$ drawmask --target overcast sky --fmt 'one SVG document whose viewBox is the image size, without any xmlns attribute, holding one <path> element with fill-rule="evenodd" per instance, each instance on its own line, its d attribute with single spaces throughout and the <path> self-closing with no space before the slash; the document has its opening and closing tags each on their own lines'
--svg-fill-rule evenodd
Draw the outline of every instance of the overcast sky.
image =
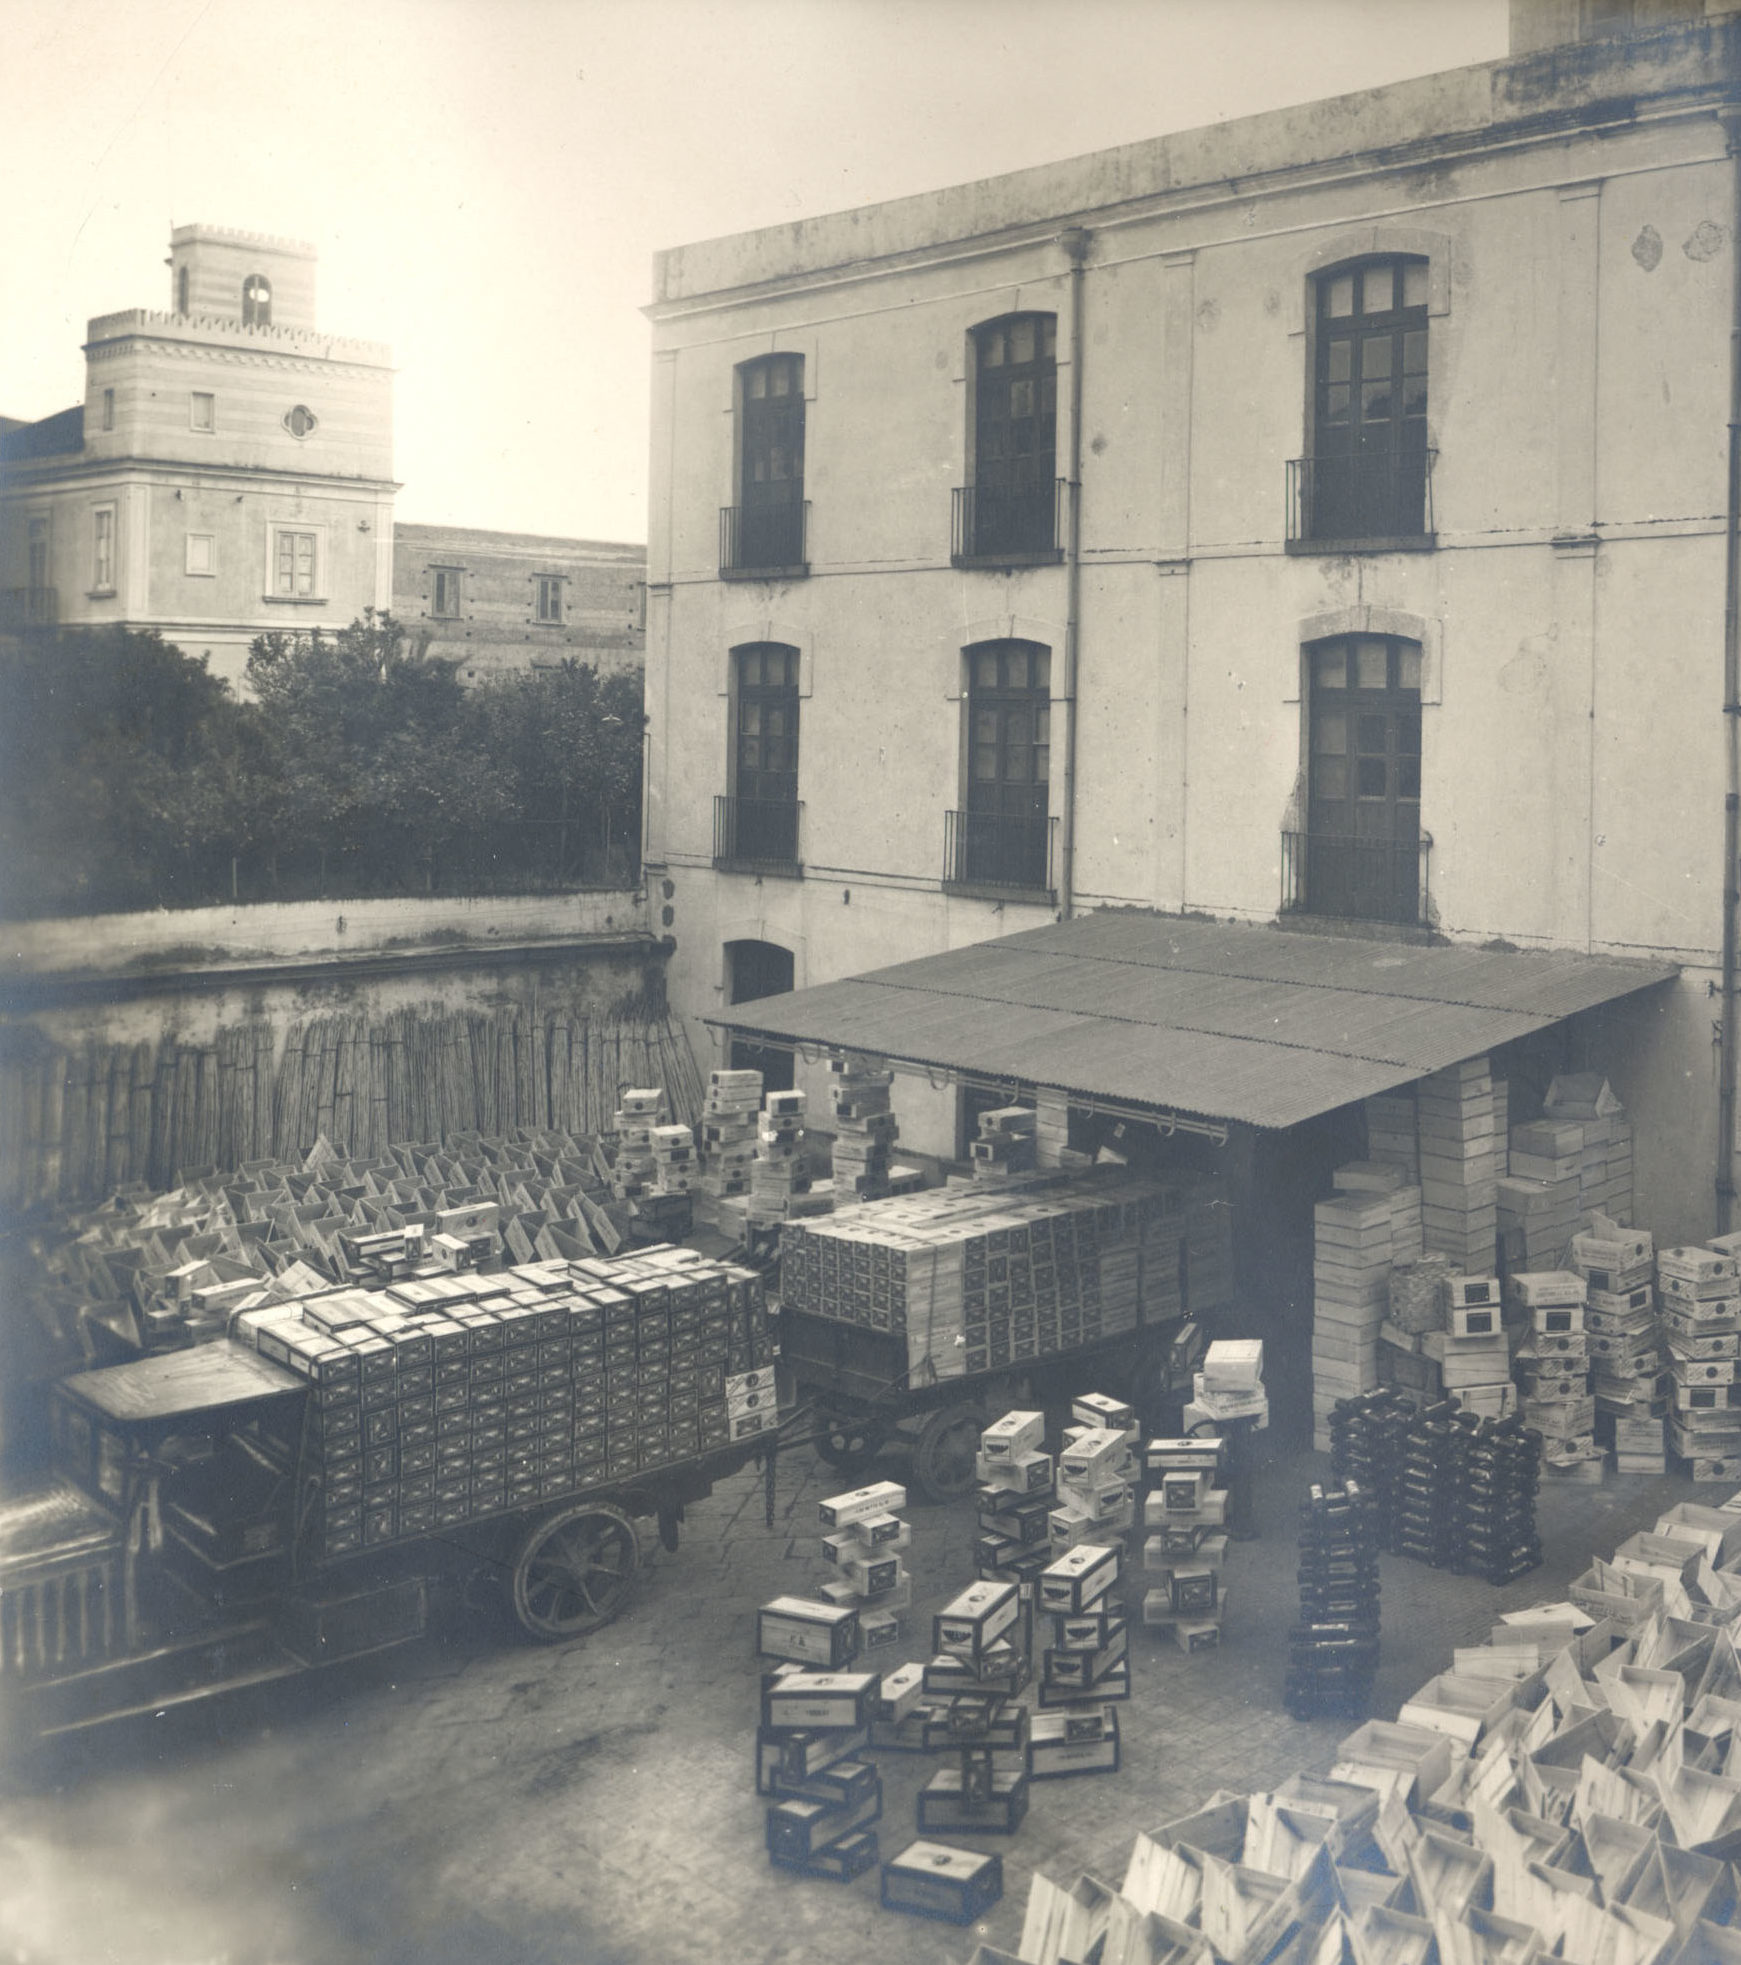
<svg viewBox="0 0 1741 1965">
<path fill-rule="evenodd" d="M 128 306 L 167 306 L 170 226 L 198 221 L 302 237 L 318 246 L 320 326 L 392 344 L 395 362 L 399 517 L 610 539 L 645 539 L 648 263 L 657 248 L 843 208 L 1503 54 L 1507 0 L 295 0 L 0 0 L 6 80 L 0 92 L 0 413 L 35 418 L 81 400 L 86 319 Z"/>
</svg>

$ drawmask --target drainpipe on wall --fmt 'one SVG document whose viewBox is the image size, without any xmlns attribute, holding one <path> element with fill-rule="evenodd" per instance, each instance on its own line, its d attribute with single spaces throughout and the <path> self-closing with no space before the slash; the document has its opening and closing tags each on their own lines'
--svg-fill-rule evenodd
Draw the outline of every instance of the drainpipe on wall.
<svg viewBox="0 0 1741 1965">
<path fill-rule="evenodd" d="M 1716 1177 L 1717 1230 L 1724 1234 L 1731 1232 L 1735 1187 L 1733 1174 L 1738 1058 L 1738 910 L 1741 906 L 1741 673 L 1741 113 L 1731 107 L 1721 117 L 1735 184 L 1735 224 L 1731 232 L 1732 286 L 1726 525 L 1723 707 L 1726 727 L 1726 791 L 1724 820 L 1723 929 Z"/>
<path fill-rule="evenodd" d="M 1066 602 L 1063 709 L 1065 718 L 1063 795 L 1060 844 L 1059 917 L 1067 921 L 1073 914 L 1074 876 L 1081 518 L 1082 407 L 1084 358 L 1084 264 L 1091 236 L 1087 229 L 1073 226 L 1060 233 L 1058 242 L 1070 260 L 1069 492 L 1066 555 Z"/>
</svg>

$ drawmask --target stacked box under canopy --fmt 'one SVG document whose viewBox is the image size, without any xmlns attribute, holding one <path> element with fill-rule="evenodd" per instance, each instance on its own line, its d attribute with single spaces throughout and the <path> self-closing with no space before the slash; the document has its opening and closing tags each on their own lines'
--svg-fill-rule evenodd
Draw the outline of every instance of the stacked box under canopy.
<svg viewBox="0 0 1741 1965">
<path fill-rule="evenodd" d="M 1424 1078 L 1416 1092 L 1425 1247 L 1444 1250 L 1467 1272 L 1484 1275 L 1494 1267 L 1497 1226 L 1497 1181 L 1502 1165 L 1502 1135 L 1498 1132 L 1493 1078 L 1488 1060 L 1480 1057 Z"/>
</svg>

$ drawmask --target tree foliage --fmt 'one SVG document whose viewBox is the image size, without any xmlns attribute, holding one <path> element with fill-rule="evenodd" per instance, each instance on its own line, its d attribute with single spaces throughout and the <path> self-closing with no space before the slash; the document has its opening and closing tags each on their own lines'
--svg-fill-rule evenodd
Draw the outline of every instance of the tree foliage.
<svg viewBox="0 0 1741 1965">
<path fill-rule="evenodd" d="M 623 877 L 639 819 L 642 714 L 638 676 L 601 677 L 585 664 L 509 675 L 463 689 L 451 664 L 409 646 L 402 626 L 387 616 L 368 616 L 335 635 L 261 636 L 249 652 L 247 700 L 156 634 L 70 631 L 0 642 L 0 910 L 12 916 L 223 900 L 426 891 L 543 889 Z"/>
</svg>

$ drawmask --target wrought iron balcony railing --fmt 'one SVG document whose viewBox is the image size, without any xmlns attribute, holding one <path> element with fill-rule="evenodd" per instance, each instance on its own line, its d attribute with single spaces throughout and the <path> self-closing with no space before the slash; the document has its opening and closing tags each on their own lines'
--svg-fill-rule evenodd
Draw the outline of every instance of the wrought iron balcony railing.
<svg viewBox="0 0 1741 1965">
<path fill-rule="evenodd" d="M 717 869 L 766 872 L 791 875 L 801 872 L 800 831 L 803 802 L 796 800 L 755 800 L 720 794 L 714 801 L 714 865 Z"/>
<path fill-rule="evenodd" d="M 808 574 L 807 545 L 808 500 L 780 504 L 731 506 L 720 509 L 719 566 L 721 578 L 793 577 Z"/>
<path fill-rule="evenodd" d="M 1288 831 L 1283 833 L 1281 911 L 1410 925 L 1423 925 L 1428 918 L 1430 834 L 1422 832 L 1417 840 L 1369 840 L 1334 834 Z"/>
<path fill-rule="evenodd" d="M 1432 473 L 1437 451 L 1417 448 L 1336 456 L 1321 455 L 1290 460 L 1287 465 L 1287 547 L 1305 552 L 1322 546 L 1383 545 L 1395 549 L 1423 549 L 1433 544 Z"/>
<path fill-rule="evenodd" d="M 1054 865 L 1058 819 L 1044 815 L 1024 816 L 952 811 L 945 813 L 944 883 L 946 887 L 1003 889 L 1035 895 L 1050 895 L 1055 889 Z"/>
<path fill-rule="evenodd" d="M 1005 491 L 976 486 L 956 487 L 953 496 L 952 562 L 957 565 L 1019 561 L 1055 561 L 1062 558 L 1062 537 L 1068 481 L 1061 479 L 1026 491 Z"/>
</svg>

